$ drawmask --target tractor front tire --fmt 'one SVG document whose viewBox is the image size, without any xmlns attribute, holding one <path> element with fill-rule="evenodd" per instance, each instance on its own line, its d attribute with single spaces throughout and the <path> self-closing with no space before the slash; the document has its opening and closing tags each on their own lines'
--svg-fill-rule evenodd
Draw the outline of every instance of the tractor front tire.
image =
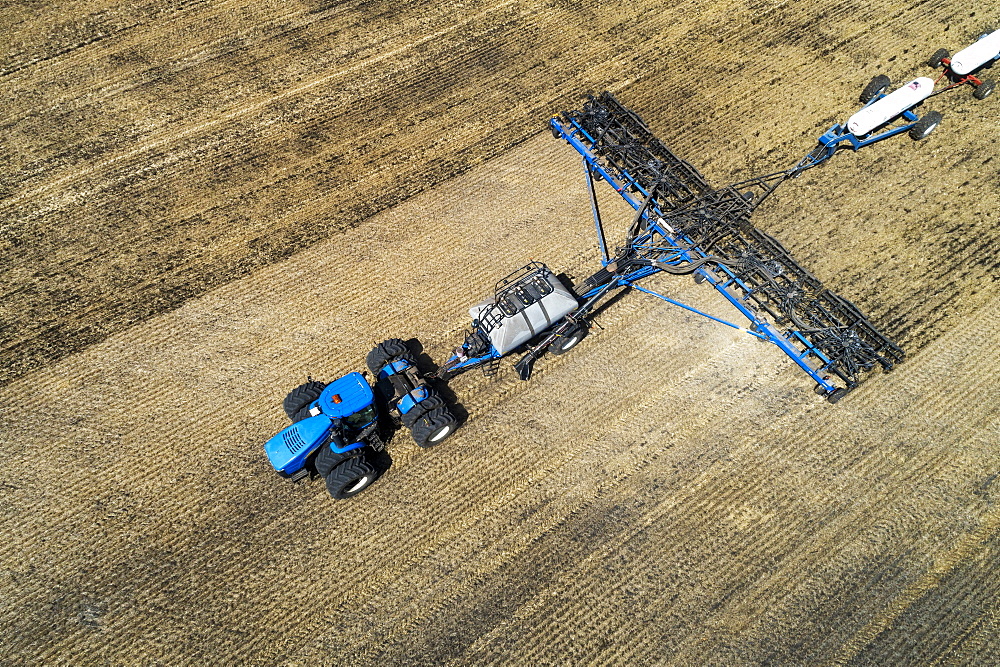
<svg viewBox="0 0 1000 667">
<path fill-rule="evenodd" d="M 928 59 L 927 63 L 930 67 L 935 68 L 939 67 L 942 63 L 943 60 L 950 57 L 949 51 L 942 48 L 937 51 Z"/>
<path fill-rule="evenodd" d="M 936 111 L 930 111 L 925 114 L 913 125 L 909 131 L 910 138 L 916 141 L 926 138 L 940 123 L 942 119 L 942 114 Z"/>
<path fill-rule="evenodd" d="M 885 92 L 891 86 L 891 81 L 886 74 L 881 74 L 874 77 L 863 90 L 860 96 L 860 100 L 863 104 L 867 104 L 871 101 L 878 95 Z"/>
<path fill-rule="evenodd" d="M 588 328 L 586 324 L 581 321 L 578 326 L 556 339 L 548 348 L 551 353 L 555 355 L 561 355 L 566 353 L 577 346 L 586 336 L 588 332 Z"/>
<path fill-rule="evenodd" d="M 308 405 L 318 399 L 320 395 L 327 385 L 324 383 L 310 380 L 310 381 L 299 386 L 292 390 L 285 398 L 283 402 L 283 408 L 289 418 L 292 422 L 296 422 L 300 421 L 308 416 Z"/>
<path fill-rule="evenodd" d="M 990 96 L 994 92 L 995 86 L 995 82 L 990 79 L 985 79 L 980 85 L 976 86 L 973 92 L 974 99 L 983 100 Z"/>
<path fill-rule="evenodd" d="M 404 341 L 400 339 L 389 339 L 379 344 L 369 352 L 366 358 L 366 365 L 371 372 L 376 378 L 384 366 L 391 362 L 401 358 L 405 358 L 412 363 L 415 363 L 414 355 Z"/>
<path fill-rule="evenodd" d="M 345 499 L 353 496 L 361 492 L 377 479 L 377 474 L 374 466 L 361 456 L 346 459 L 332 469 L 326 477 L 326 484 L 329 494 L 335 499 Z"/>
<path fill-rule="evenodd" d="M 439 444 L 452 434 L 457 429 L 458 421 L 445 406 L 432 410 L 416 421 L 411 428 L 412 437 L 418 446 L 426 448 Z"/>
</svg>

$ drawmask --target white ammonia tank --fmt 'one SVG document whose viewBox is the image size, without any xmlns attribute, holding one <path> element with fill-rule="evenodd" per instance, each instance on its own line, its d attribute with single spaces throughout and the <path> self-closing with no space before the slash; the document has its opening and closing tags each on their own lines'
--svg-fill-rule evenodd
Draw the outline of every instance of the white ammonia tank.
<svg viewBox="0 0 1000 667">
<path fill-rule="evenodd" d="M 874 103 L 862 109 L 856 113 L 848 120 L 847 127 L 852 134 L 859 137 L 867 134 L 930 96 L 934 89 L 934 81 L 927 77 L 920 77 L 908 83 Z"/>
<path fill-rule="evenodd" d="M 1000 30 L 997 30 L 955 54 L 951 60 L 950 69 L 957 75 L 964 76 L 975 70 L 1000 54 Z"/>
</svg>

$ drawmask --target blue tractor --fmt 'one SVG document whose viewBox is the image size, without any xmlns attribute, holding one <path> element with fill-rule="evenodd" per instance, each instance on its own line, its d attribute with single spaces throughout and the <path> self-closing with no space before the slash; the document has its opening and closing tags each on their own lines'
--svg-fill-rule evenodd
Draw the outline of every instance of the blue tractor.
<svg viewBox="0 0 1000 667">
<path fill-rule="evenodd" d="M 419 447 L 430 447 L 443 441 L 457 430 L 458 421 L 441 395 L 431 387 L 417 369 L 416 356 L 407 344 L 399 339 L 390 339 L 379 344 L 367 355 L 366 364 L 375 380 L 374 389 L 360 372 L 352 372 L 328 384 L 310 379 L 290 392 L 283 401 L 283 407 L 292 424 L 268 440 L 264 447 L 271 465 L 283 477 L 296 481 L 316 475 L 325 478 L 328 491 L 334 499 L 344 499 L 356 495 L 373 483 L 381 472 L 377 465 L 377 455 L 384 450 L 391 433 L 402 426 L 407 426 Z"/>
</svg>

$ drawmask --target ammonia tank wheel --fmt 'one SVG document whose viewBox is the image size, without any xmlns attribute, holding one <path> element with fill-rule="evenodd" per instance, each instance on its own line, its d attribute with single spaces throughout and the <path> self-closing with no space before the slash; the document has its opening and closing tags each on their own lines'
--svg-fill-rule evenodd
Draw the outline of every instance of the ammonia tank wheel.
<svg viewBox="0 0 1000 667">
<path fill-rule="evenodd" d="M 987 79 L 982 81 L 980 85 L 975 87 L 973 93 L 974 99 L 983 100 L 990 96 L 993 92 L 995 87 L 995 81 Z"/>
<path fill-rule="evenodd" d="M 373 375 L 377 376 L 380 371 L 384 366 L 392 361 L 400 358 L 404 358 L 412 362 L 415 362 L 414 356 L 404 341 L 400 339 L 389 339 L 377 345 L 377 346 L 370 351 L 366 357 L 366 365 Z"/>
<path fill-rule="evenodd" d="M 588 332 L 588 328 L 586 324 L 581 321 L 578 326 L 556 339 L 548 348 L 551 353 L 557 355 L 565 354 L 578 345 L 586 336 Z"/>
<path fill-rule="evenodd" d="M 326 478 L 326 484 L 329 494 L 335 499 L 345 499 L 358 494 L 373 483 L 377 476 L 375 468 L 364 458 L 359 456 L 342 462 L 333 469 Z"/>
<path fill-rule="evenodd" d="M 874 77 L 863 90 L 860 96 L 860 100 L 863 104 L 867 104 L 879 94 L 884 92 L 891 86 L 891 80 L 885 74 L 881 74 Z"/>
<path fill-rule="evenodd" d="M 935 68 L 939 67 L 944 59 L 950 57 L 949 50 L 941 48 L 937 51 L 928 59 L 927 63 L 930 67 Z"/>
<path fill-rule="evenodd" d="M 938 112 L 934 111 L 930 111 L 925 114 L 913 125 L 909 131 L 909 135 L 913 140 L 918 141 L 923 139 L 929 135 L 940 123 L 942 119 L 942 115 Z"/>
<path fill-rule="evenodd" d="M 439 407 L 427 413 L 410 428 L 414 441 L 421 447 L 427 448 L 442 442 L 456 430 L 458 424 L 457 420 L 446 407 Z"/>
<path fill-rule="evenodd" d="M 308 405 L 318 399 L 323 390 L 327 385 L 324 383 L 316 381 L 310 381 L 293 389 L 285 398 L 283 402 L 283 408 L 289 418 L 294 422 L 300 421 L 308 416 Z"/>
</svg>

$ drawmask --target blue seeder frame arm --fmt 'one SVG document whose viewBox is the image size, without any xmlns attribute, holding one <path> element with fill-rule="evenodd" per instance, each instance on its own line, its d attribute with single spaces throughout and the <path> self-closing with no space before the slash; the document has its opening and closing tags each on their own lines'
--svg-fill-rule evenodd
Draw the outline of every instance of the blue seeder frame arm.
<svg viewBox="0 0 1000 667">
<path fill-rule="evenodd" d="M 635 211 L 643 209 L 640 215 L 646 221 L 646 232 L 634 239 L 624 251 L 651 248 L 655 236 L 661 237 L 655 245 L 657 250 L 667 251 L 672 258 L 659 263 L 681 265 L 710 256 L 684 237 L 660 222 L 664 214 L 650 200 L 650 193 L 624 170 L 621 179 L 604 168 L 590 148 L 579 139 L 578 133 L 596 143 L 579 124 L 571 120 L 569 129 L 557 118 L 551 118 L 550 123 L 554 135 L 563 138 L 581 154 L 590 195 L 596 230 L 604 268 L 614 263 L 608 256 L 604 231 L 593 183 L 595 174 L 613 187 Z M 750 327 L 744 327 L 710 315 L 691 306 L 639 285 L 638 281 L 661 272 L 656 266 L 647 266 L 620 276 L 616 279 L 617 285 L 651 295 L 714 321 L 739 330 L 776 345 L 813 379 L 824 392 L 833 392 L 838 388 L 824 373 L 831 360 L 795 330 L 784 334 L 754 312 L 746 303 L 750 290 L 727 266 L 718 264 L 716 271 L 722 275 L 717 277 L 702 267 L 693 270 L 710 284 L 749 321 Z M 735 286 L 744 287 L 744 297 L 735 296 L 729 289 Z M 597 294 L 601 288 L 596 288 L 582 296 L 587 299 Z M 808 361 L 811 356 L 821 363 L 817 370 Z M 642 195 L 644 200 L 639 200 L 631 190 Z"/>
</svg>

